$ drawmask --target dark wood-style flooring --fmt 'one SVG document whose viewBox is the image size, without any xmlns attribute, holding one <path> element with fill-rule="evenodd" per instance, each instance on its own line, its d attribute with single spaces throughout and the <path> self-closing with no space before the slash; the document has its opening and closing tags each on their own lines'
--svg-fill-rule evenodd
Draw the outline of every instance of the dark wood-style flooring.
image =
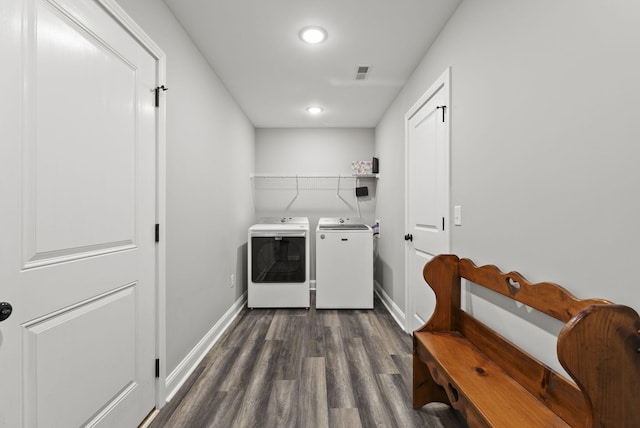
<svg viewBox="0 0 640 428">
<path fill-rule="evenodd" d="M 259 309 L 243 310 L 171 401 L 162 409 L 151 423 L 150 427 L 337 427 L 465 427 L 464 421 L 448 407 L 439 403 L 433 403 L 416 411 L 411 406 L 412 341 L 410 336 L 403 332 L 376 298 L 375 310 Z"/>
</svg>

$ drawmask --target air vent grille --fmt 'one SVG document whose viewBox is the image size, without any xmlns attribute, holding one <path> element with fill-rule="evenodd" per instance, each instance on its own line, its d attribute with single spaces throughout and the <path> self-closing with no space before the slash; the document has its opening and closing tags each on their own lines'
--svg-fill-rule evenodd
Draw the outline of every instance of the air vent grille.
<svg viewBox="0 0 640 428">
<path fill-rule="evenodd" d="M 356 76 L 356 80 L 365 80 L 367 77 L 370 69 L 370 65 L 357 65 Z"/>
</svg>

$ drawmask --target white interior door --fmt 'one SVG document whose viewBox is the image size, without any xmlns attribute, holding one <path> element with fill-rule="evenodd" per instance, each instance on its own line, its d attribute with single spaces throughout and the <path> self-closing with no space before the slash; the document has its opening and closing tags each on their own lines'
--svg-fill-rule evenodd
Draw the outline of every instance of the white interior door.
<svg viewBox="0 0 640 428">
<path fill-rule="evenodd" d="M 5 0 L 0 7 L 0 53 L 3 57 L 0 110 L 2 137 L 0 152 L 0 261 L 0 299 L 13 305 L 12 316 L 0 323 L 0 427 L 136 426 L 155 405 L 155 251 L 154 234 L 156 194 L 155 173 L 156 118 L 153 89 L 156 85 L 156 61 L 98 2 L 83 0 Z"/>
<path fill-rule="evenodd" d="M 407 237 L 407 270 L 406 274 L 407 288 L 407 331 L 413 331 L 429 319 L 435 306 L 435 298 L 432 291 L 424 281 L 422 271 L 426 262 L 436 255 L 449 252 L 449 194 L 450 190 L 449 169 L 449 110 L 449 75 L 448 70 L 407 114 Z"/>
</svg>

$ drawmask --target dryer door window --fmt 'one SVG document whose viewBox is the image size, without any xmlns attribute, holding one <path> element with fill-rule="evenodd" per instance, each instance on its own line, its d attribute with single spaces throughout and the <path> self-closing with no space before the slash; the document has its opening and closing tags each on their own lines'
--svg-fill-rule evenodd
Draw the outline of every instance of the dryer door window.
<svg viewBox="0 0 640 428">
<path fill-rule="evenodd" d="M 306 278 L 305 261 L 305 241 L 306 237 L 270 236 L 272 237 L 252 237 L 251 248 L 251 262 L 252 282 L 257 283 L 288 283 L 305 282 Z"/>
</svg>

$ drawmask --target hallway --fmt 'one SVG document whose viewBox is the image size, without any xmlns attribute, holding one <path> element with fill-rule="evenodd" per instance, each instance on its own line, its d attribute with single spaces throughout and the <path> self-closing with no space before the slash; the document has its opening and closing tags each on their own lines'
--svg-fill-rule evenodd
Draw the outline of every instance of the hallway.
<svg viewBox="0 0 640 428">
<path fill-rule="evenodd" d="M 402 332 L 377 298 L 374 311 L 342 310 L 266 309 L 244 310 L 215 345 L 170 403 L 165 406 L 151 423 L 151 427 L 290 427 L 456 427 L 464 425 L 447 406 L 435 404 L 416 411 L 411 408 L 411 337 Z"/>
</svg>

